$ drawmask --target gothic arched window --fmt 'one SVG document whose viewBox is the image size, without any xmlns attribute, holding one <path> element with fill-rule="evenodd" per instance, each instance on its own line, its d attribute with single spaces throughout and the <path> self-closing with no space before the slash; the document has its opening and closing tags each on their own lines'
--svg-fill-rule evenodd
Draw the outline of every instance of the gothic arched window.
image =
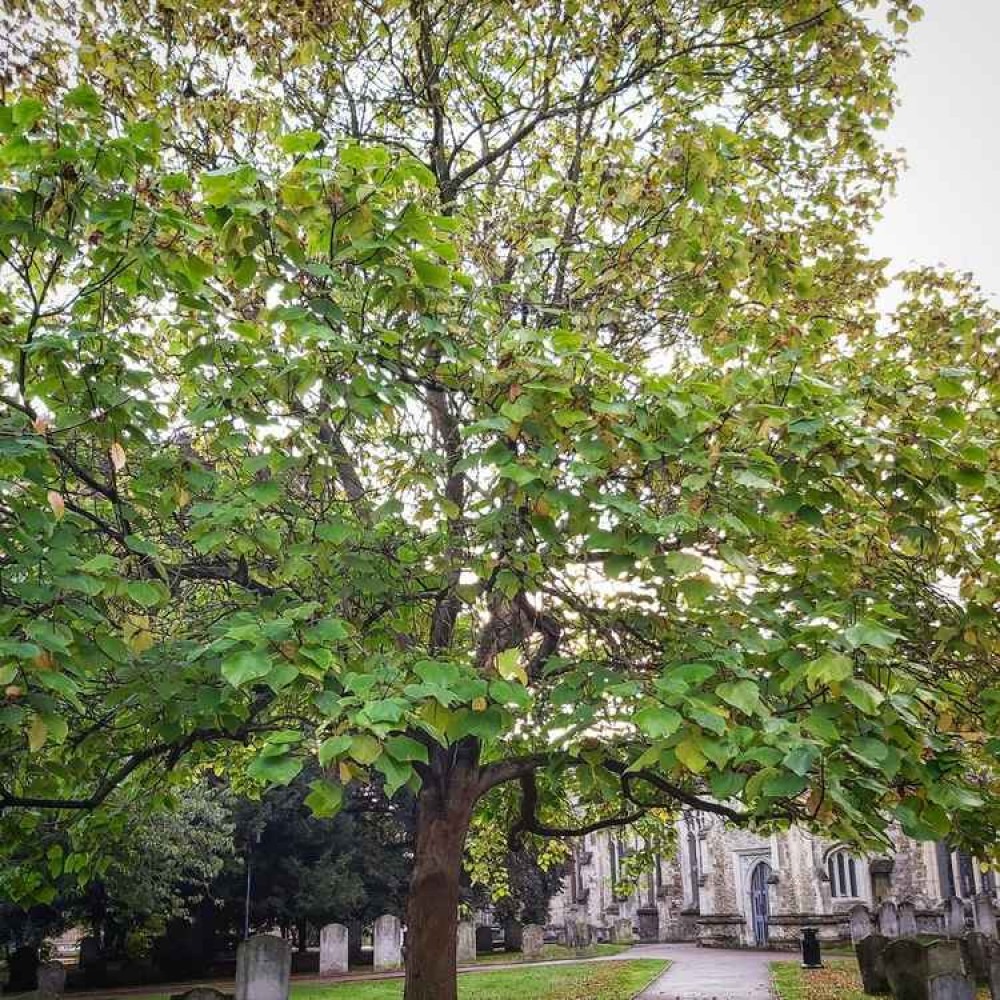
<svg viewBox="0 0 1000 1000">
<path fill-rule="evenodd" d="M 830 853 L 827 860 L 827 865 L 832 897 L 838 899 L 847 899 L 860 898 L 861 894 L 860 872 L 861 868 L 860 862 L 844 848 L 839 848 Z"/>
</svg>

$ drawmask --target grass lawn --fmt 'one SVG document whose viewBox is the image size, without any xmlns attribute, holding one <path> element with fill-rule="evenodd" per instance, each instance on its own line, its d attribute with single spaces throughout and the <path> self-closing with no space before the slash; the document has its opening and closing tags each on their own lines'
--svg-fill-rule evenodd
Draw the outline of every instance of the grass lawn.
<svg viewBox="0 0 1000 1000">
<path fill-rule="evenodd" d="M 539 958 L 531 961 L 544 961 L 613 956 L 628 950 L 632 946 L 621 944 L 599 943 L 579 953 L 562 945 L 554 944 L 545 945 Z M 501 952 L 489 955 L 481 955 L 477 957 L 476 964 L 495 964 L 511 963 L 527 961 L 522 953 L 516 952 L 506 953 Z"/>
<path fill-rule="evenodd" d="M 549 967 L 537 967 L 466 974 L 459 978 L 459 993 L 461 1000 L 631 1000 L 670 964 L 661 960 L 642 959 L 617 962 L 605 962 Z M 292 985 L 291 1000 L 402 1000 L 403 980 L 395 979 L 375 982 L 320 985 Z M 166 993 L 129 998 L 129 1000 L 167 1000 Z"/>
<path fill-rule="evenodd" d="M 863 993 L 861 980 L 856 963 L 852 960 L 836 960 L 828 963 L 826 968 L 819 970 L 803 970 L 798 963 L 790 962 L 776 962 L 771 965 L 773 980 L 778 1000 L 866 1000 L 868 995 Z M 977 1000 L 989 1000 L 989 990 L 981 990 L 977 995 Z"/>
</svg>

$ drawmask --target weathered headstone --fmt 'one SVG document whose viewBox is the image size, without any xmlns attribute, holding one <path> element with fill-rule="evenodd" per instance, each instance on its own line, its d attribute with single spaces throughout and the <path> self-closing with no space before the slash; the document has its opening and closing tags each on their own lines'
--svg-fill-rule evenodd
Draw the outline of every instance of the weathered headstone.
<svg viewBox="0 0 1000 1000">
<path fill-rule="evenodd" d="M 107 961 L 99 938 L 95 936 L 87 936 L 81 939 L 79 946 L 78 965 L 83 977 L 84 984 L 89 988 L 105 986 L 107 979 Z"/>
<path fill-rule="evenodd" d="M 39 964 L 37 971 L 37 1000 L 57 1000 L 62 997 L 65 990 L 66 978 L 66 968 L 60 961 L 49 961 Z"/>
<path fill-rule="evenodd" d="M 900 903 L 898 907 L 898 923 L 899 935 L 905 937 L 917 937 L 919 932 L 918 927 L 916 905 L 911 901 L 907 900 Z"/>
<path fill-rule="evenodd" d="M 880 934 L 891 939 L 898 938 L 900 934 L 898 908 L 892 900 L 886 900 L 878 907 L 877 920 Z"/>
<path fill-rule="evenodd" d="M 900 938 L 889 943 L 883 953 L 887 978 L 895 1000 L 974 1000 L 975 989 L 970 978 L 965 975 L 961 951 L 956 942 L 941 940 L 925 944 L 913 938 Z"/>
<path fill-rule="evenodd" d="M 982 894 L 976 896 L 973 902 L 973 923 L 976 931 L 993 939 L 997 939 L 998 935 L 996 914 L 992 898 L 988 895 Z"/>
<path fill-rule="evenodd" d="M 544 928 L 539 925 L 530 924 L 524 926 L 522 932 L 522 951 L 524 958 L 533 960 L 541 957 L 544 945 Z"/>
<path fill-rule="evenodd" d="M 988 939 L 988 981 L 987 983 L 992 1000 L 1000 1000 L 1000 941 L 993 939 Z"/>
<path fill-rule="evenodd" d="M 520 921 L 512 917 L 510 917 L 504 920 L 503 925 L 504 949 L 509 952 L 520 952 L 523 947 L 523 926 Z"/>
<path fill-rule="evenodd" d="M 963 901 L 954 895 L 944 900 L 943 909 L 944 932 L 947 938 L 958 939 L 966 933 L 965 910 Z"/>
<path fill-rule="evenodd" d="M 477 955 L 476 942 L 476 927 L 473 920 L 463 920 L 458 923 L 457 935 L 456 956 L 458 964 L 462 965 L 474 963 Z"/>
<path fill-rule="evenodd" d="M 875 929 L 871 914 L 867 906 L 863 904 L 857 904 L 851 908 L 848 915 L 849 921 L 851 941 L 855 944 L 873 934 Z"/>
<path fill-rule="evenodd" d="M 239 944 L 237 955 L 235 1000 L 288 1000 L 292 953 L 290 943 L 273 935 L 257 934 Z"/>
<path fill-rule="evenodd" d="M 889 943 L 889 939 L 879 934 L 871 933 L 855 943 L 854 948 L 862 979 L 864 991 L 867 995 L 880 996 L 890 995 L 891 991 L 885 968 L 883 953 Z"/>
<path fill-rule="evenodd" d="M 616 918 L 612 926 L 611 935 L 613 943 L 622 944 L 632 944 L 634 939 L 633 924 L 630 918 Z"/>
<path fill-rule="evenodd" d="M 959 939 L 963 963 L 967 973 L 978 985 L 987 985 L 989 981 L 992 939 L 977 931 L 971 931 Z"/>
<path fill-rule="evenodd" d="M 375 972 L 400 968 L 402 962 L 402 937 L 400 919 L 393 915 L 384 915 L 375 920 L 373 935 L 374 965 Z"/>
<path fill-rule="evenodd" d="M 347 926 L 337 923 L 331 923 L 323 927 L 320 932 L 319 975 L 324 976 L 342 974 L 348 972 L 349 966 L 348 954 L 349 950 L 349 932 Z"/>
<path fill-rule="evenodd" d="M 578 952 L 584 952 L 592 946 L 593 934 L 591 925 L 585 921 L 576 920 L 571 923 L 572 929 L 572 942 L 571 946 Z"/>
</svg>

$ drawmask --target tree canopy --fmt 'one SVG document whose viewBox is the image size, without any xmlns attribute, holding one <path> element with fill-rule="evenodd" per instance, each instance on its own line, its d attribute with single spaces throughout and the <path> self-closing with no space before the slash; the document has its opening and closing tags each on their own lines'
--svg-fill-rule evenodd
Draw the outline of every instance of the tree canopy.
<svg viewBox="0 0 1000 1000">
<path fill-rule="evenodd" d="M 2 839 L 30 836 L 45 809 L 98 811 L 72 824 L 81 845 L 66 863 L 86 867 L 86 829 L 168 794 L 187 767 L 210 761 L 264 783 L 288 783 L 315 757 L 325 772 L 308 797 L 320 815 L 336 811 L 345 786 L 379 772 L 390 794 L 406 785 L 420 796 L 415 890 L 441 877 L 431 846 L 464 834 L 477 799 L 511 781 L 520 833 L 569 834 L 568 794 L 586 826 L 624 822 L 687 803 L 751 826 L 797 822 L 857 843 L 877 843 L 893 821 L 915 836 L 995 845 L 997 527 L 997 316 L 970 282 L 927 271 L 904 276 L 898 309 L 880 313 L 887 265 L 870 258 L 863 240 L 897 169 L 876 138 L 893 110 L 891 71 L 915 4 L 866 0 L 633 0 L 595 6 L 560 1 L 265 5 L 192 0 L 155 6 L 108 1 L 25 53 L 0 115 L 0 518 Z M 427 989 L 414 973 L 407 998 L 452 995 Z M 8 893 L 38 892 L 12 873 Z"/>
</svg>

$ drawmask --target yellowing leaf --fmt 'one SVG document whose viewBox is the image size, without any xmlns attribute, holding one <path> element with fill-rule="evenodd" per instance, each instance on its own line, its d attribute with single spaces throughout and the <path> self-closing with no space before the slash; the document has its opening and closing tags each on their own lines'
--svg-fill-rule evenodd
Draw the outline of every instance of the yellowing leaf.
<svg viewBox="0 0 1000 1000">
<path fill-rule="evenodd" d="M 684 740 L 674 748 L 674 752 L 678 759 L 690 770 L 695 773 L 699 773 L 704 770 L 708 762 L 700 748 L 692 740 Z"/>
<path fill-rule="evenodd" d="M 112 445 L 109 452 L 111 461 L 113 466 L 116 471 L 120 471 L 125 467 L 126 461 L 126 455 L 123 446 L 116 440 Z"/>
<path fill-rule="evenodd" d="M 522 684 L 527 684 L 528 680 L 526 672 L 521 663 L 521 653 L 517 647 L 505 650 L 498 655 L 496 661 L 497 671 L 504 680 L 518 679 Z"/>
<path fill-rule="evenodd" d="M 28 744 L 31 751 L 37 751 L 43 746 L 46 740 L 48 732 L 47 726 L 41 717 L 36 715 L 28 731 Z"/>
<path fill-rule="evenodd" d="M 57 519 L 61 519 L 64 515 L 65 511 L 65 503 L 64 499 L 60 493 L 54 490 L 49 490 L 47 496 L 48 502 Z"/>
</svg>

